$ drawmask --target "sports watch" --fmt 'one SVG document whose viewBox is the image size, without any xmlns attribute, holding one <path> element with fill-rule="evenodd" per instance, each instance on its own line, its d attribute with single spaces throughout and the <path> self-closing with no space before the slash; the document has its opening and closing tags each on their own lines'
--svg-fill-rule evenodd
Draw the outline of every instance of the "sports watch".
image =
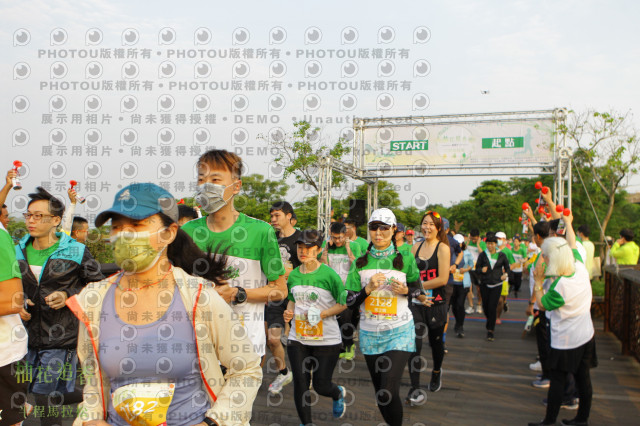
<svg viewBox="0 0 640 426">
<path fill-rule="evenodd" d="M 232 303 L 234 305 L 240 304 L 246 302 L 247 298 L 247 294 L 244 288 L 237 286 L 237 293 Z"/>
</svg>

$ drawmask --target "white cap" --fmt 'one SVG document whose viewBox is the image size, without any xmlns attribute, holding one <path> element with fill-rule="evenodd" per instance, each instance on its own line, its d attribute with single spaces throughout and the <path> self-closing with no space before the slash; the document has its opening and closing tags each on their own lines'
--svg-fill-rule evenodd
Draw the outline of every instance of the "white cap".
<svg viewBox="0 0 640 426">
<path fill-rule="evenodd" d="M 496 236 L 496 238 L 502 239 L 506 239 L 507 237 L 505 233 L 501 231 L 495 234 Z"/>
<path fill-rule="evenodd" d="M 464 236 L 460 234 L 457 234 L 453 237 L 457 243 L 461 245 L 464 243 Z"/>
<path fill-rule="evenodd" d="M 394 214 L 390 209 L 386 208 L 381 208 L 372 212 L 368 222 L 369 224 L 375 222 L 380 222 L 391 226 L 396 225 L 396 218 Z"/>
</svg>

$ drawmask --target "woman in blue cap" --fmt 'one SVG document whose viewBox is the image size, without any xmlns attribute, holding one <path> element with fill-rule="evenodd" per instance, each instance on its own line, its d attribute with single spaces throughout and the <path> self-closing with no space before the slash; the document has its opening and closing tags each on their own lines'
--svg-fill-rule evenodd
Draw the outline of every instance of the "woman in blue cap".
<svg viewBox="0 0 640 426">
<path fill-rule="evenodd" d="M 111 218 L 111 238 L 115 261 L 123 270 L 102 281 L 91 283 L 78 295 L 68 299 L 67 305 L 81 321 L 78 343 L 78 352 L 87 380 L 84 390 L 84 401 L 78 409 L 77 424 L 107 424 L 120 425 L 134 424 L 203 425 L 249 424 L 252 404 L 262 379 L 260 359 L 254 351 L 241 324 L 232 318 L 232 310 L 214 290 L 214 285 L 223 283 L 226 277 L 225 256 L 211 256 L 201 251 L 177 224 L 179 218 L 177 205 L 172 195 L 155 184 L 143 183 L 128 186 L 117 193 L 112 207 L 96 216 L 96 226 L 101 226 Z M 220 365 L 227 369 L 224 377 Z"/>
</svg>

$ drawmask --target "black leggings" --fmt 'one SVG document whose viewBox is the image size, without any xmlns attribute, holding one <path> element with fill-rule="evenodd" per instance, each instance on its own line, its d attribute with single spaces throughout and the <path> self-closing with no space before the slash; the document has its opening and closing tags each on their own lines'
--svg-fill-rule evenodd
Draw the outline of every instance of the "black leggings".
<svg viewBox="0 0 640 426">
<path fill-rule="evenodd" d="M 346 349 L 354 344 L 353 337 L 358 325 L 360 317 L 359 309 L 346 309 L 337 316 L 338 324 L 339 324 L 342 337 L 343 348 L 346 352 Z"/>
<path fill-rule="evenodd" d="M 464 288 L 464 285 L 453 285 L 453 292 L 452 297 L 450 302 L 452 309 L 453 314 L 455 318 L 455 330 L 457 331 L 463 328 L 466 313 L 465 310 L 465 302 L 470 288 Z"/>
<path fill-rule="evenodd" d="M 482 297 L 482 306 L 485 315 L 487 319 L 486 324 L 486 329 L 493 332 L 495 328 L 497 313 L 497 308 L 499 300 L 501 295 L 502 289 L 502 284 L 496 286 L 491 288 L 484 284 L 480 286 Z"/>
<path fill-rule="evenodd" d="M 338 386 L 332 383 L 332 376 L 340 354 L 340 344 L 328 346 L 316 346 L 304 345 L 299 342 L 289 340 L 287 350 L 293 376 L 294 390 L 294 400 L 300 421 L 305 425 L 312 423 L 311 408 L 316 402 L 311 400 L 311 394 L 309 390 L 311 379 L 311 372 L 313 372 L 313 389 L 320 395 L 330 397 L 334 400 L 338 400 L 342 396 Z"/>
<path fill-rule="evenodd" d="M 403 406 L 399 394 L 400 383 L 404 368 L 410 355 L 409 352 L 395 350 L 375 355 L 364 355 L 376 393 L 376 402 L 385 422 L 390 426 L 401 426 L 403 417 Z"/>
<path fill-rule="evenodd" d="M 587 422 L 590 412 L 592 400 L 592 386 L 590 376 L 590 368 L 584 361 L 580 363 L 577 371 L 574 375 L 577 391 L 579 398 L 579 406 L 577 415 L 574 419 L 578 422 Z M 545 418 L 545 422 L 555 422 L 560 410 L 562 402 L 566 392 L 566 381 L 569 374 L 565 371 L 550 369 L 550 385 L 547 398 L 547 408 Z"/>
<path fill-rule="evenodd" d="M 421 350 L 424 337 L 428 332 L 428 337 L 431 348 L 433 361 L 433 370 L 439 371 L 442 365 L 444 357 L 444 344 L 442 339 L 446 322 L 439 327 L 429 328 L 427 324 L 427 317 L 428 309 L 423 305 L 418 305 L 410 302 L 409 306 L 413 315 L 416 331 L 416 351 L 410 354 L 408 361 L 408 366 L 412 389 L 420 389 L 420 372 L 425 368 L 421 354 Z"/>
<path fill-rule="evenodd" d="M 511 286 L 511 287 L 516 295 L 520 290 L 522 281 L 522 277 L 523 273 L 521 272 L 512 272 L 511 276 L 509 278 L 509 282 Z"/>
</svg>

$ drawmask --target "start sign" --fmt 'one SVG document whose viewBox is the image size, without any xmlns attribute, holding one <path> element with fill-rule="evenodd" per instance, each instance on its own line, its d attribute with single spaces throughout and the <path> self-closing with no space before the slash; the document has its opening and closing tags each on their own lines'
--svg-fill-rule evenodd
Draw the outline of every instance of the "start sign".
<svg viewBox="0 0 640 426">
<path fill-rule="evenodd" d="M 402 141 L 391 141 L 390 151 L 409 151 L 428 150 L 428 140 L 406 140 Z"/>
</svg>

